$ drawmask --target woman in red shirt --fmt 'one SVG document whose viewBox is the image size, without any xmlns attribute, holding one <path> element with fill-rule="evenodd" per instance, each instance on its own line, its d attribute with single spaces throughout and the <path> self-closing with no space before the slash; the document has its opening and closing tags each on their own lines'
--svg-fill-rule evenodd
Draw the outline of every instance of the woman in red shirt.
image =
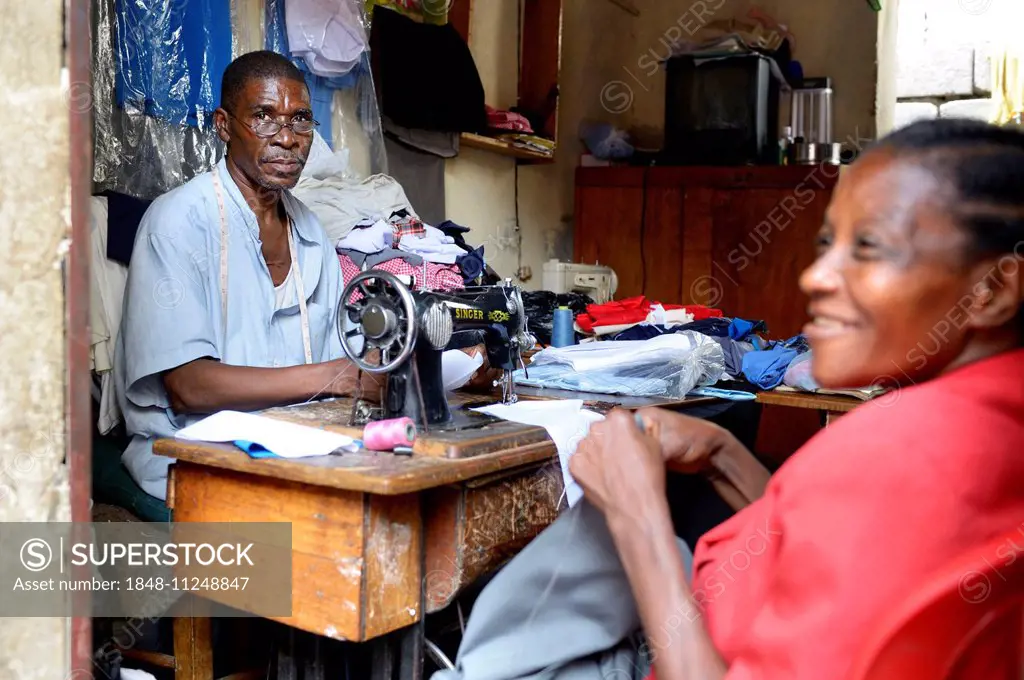
<svg viewBox="0 0 1024 680">
<path fill-rule="evenodd" d="M 1020 526 L 1024 554 L 1024 225 L 1024 134 L 975 122 L 946 120 L 915 124 L 884 139 L 842 174 L 820 233 L 818 259 L 800 278 L 810 303 L 806 334 L 814 352 L 813 376 L 821 386 L 835 388 L 884 383 L 894 391 L 851 412 L 814 437 L 771 476 L 730 433 L 702 420 L 653 409 L 641 412 L 644 430 L 624 411 L 594 425 L 570 462 L 572 474 L 584 489 L 584 501 L 561 517 L 497 575 L 474 606 L 455 669 L 439 673 L 434 680 L 637 680 L 647 675 L 650 660 L 659 680 L 843 680 L 874 626 L 927 576 L 962 553 Z M 665 490 L 666 469 L 712 474 L 740 512 L 699 540 L 691 570 L 674 534 Z M 963 678 L 1018 678 L 1008 646 L 1021 635 L 1018 622 L 994 629 L 971 648 L 963 667 Z M 641 647 L 618 642 L 639 626 L 645 639 Z M 1022 553 L 992 559 L 1024 559 Z"/>
<path fill-rule="evenodd" d="M 659 680 L 843 679 L 874 625 L 925 577 L 965 551 L 1020 527 L 1024 553 L 1024 273 L 1024 134 L 979 123 L 947 120 L 918 124 L 895 133 L 859 159 L 840 179 L 819 238 L 819 258 L 801 277 L 801 287 L 811 300 L 805 333 L 814 352 L 813 376 L 824 388 L 889 383 L 895 391 L 848 414 L 803 446 L 769 481 L 747 452 L 727 435 L 709 446 L 703 425 L 676 414 L 648 413 L 649 434 L 641 433 L 630 416 L 619 413 L 594 426 L 570 463 L 573 475 L 605 517 L 635 596 Z M 692 587 L 686 584 L 664 493 L 666 462 L 693 468 L 709 464 L 754 503 L 702 538 L 695 552 Z M 963 678 L 1019 678 L 1009 649 L 1016 626 L 1006 625 L 975 645 L 965 663 Z M 687 451 L 688 441 L 705 450 Z"/>
</svg>

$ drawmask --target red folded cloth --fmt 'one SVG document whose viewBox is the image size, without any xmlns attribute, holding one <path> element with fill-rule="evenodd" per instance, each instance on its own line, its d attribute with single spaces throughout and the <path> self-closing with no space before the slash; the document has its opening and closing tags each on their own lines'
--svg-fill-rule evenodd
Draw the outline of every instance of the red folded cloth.
<svg viewBox="0 0 1024 680">
<path fill-rule="evenodd" d="M 686 311 L 694 316 L 694 321 L 710 318 L 719 318 L 723 316 L 722 311 L 718 309 L 707 307 L 703 305 L 685 305 L 683 307 Z"/>
<path fill-rule="evenodd" d="M 722 311 L 701 305 L 684 305 L 666 304 L 650 301 L 642 295 L 632 298 L 600 304 L 588 305 L 585 313 L 577 315 L 576 322 L 585 333 L 592 333 L 595 327 L 637 324 L 645 321 L 653 306 L 660 304 L 666 311 L 684 309 L 697 320 L 722 316 Z"/>
<path fill-rule="evenodd" d="M 488 126 L 493 129 L 507 130 L 532 134 L 534 132 L 528 119 L 521 114 L 509 111 L 497 110 L 487 105 Z"/>
</svg>

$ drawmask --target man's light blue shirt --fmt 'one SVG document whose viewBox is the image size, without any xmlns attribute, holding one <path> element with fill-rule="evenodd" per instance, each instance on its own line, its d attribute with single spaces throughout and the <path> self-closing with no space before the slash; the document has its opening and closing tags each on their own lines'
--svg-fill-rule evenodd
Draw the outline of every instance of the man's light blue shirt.
<svg viewBox="0 0 1024 680">
<path fill-rule="evenodd" d="M 274 286 L 262 254 L 258 222 L 221 160 L 214 169 L 155 200 L 140 223 L 129 268 L 114 368 L 117 396 L 131 441 L 121 459 L 136 482 L 149 494 L 166 500 L 167 469 L 174 460 L 152 454 L 153 439 L 173 436 L 176 431 L 199 420 L 202 416 L 175 415 L 163 384 L 162 373 L 206 356 L 230 365 L 254 367 L 283 367 L 303 364 L 305 360 L 298 303 L 276 311 Z M 315 215 L 289 192 L 283 192 L 283 204 L 293 223 L 298 262 L 306 295 L 313 363 L 344 357 L 336 329 L 337 304 L 343 287 L 341 270 L 335 250 Z M 223 328 L 220 278 L 221 224 L 211 172 L 220 173 L 229 233 L 228 258 L 228 315 L 226 336 Z"/>
</svg>

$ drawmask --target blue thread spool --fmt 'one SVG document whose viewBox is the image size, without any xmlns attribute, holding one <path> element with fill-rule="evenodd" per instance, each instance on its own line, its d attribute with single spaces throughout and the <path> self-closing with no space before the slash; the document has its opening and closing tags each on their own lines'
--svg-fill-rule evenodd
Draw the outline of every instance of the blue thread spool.
<svg viewBox="0 0 1024 680">
<path fill-rule="evenodd" d="M 569 346 L 576 344 L 574 325 L 574 317 L 571 309 L 567 307 L 563 306 L 554 310 L 552 340 L 552 346 L 557 348 Z"/>
</svg>

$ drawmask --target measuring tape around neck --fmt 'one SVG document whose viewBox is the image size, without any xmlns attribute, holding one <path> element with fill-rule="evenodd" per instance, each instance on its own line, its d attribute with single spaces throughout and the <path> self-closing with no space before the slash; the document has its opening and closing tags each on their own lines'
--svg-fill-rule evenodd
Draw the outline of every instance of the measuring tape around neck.
<svg viewBox="0 0 1024 680">
<path fill-rule="evenodd" d="M 222 310 L 223 338 L 226 346 L 227 341 L 228 265 L 229 227 L 223 197 L 223 189 L 218 169 L 214 169 L 212 175 L 218 206 L 221 226 L 220 243 L 220 287 Z M 312 355 L 308 312 L 303 279 L 298 263 L 297 249 L 295 243 L 291 218 L 287 218 L 288 243 L 290 258 L 290 273 L 294 279 L 299 308 L 305 364 L 312 364 Z"/>
</svg>

